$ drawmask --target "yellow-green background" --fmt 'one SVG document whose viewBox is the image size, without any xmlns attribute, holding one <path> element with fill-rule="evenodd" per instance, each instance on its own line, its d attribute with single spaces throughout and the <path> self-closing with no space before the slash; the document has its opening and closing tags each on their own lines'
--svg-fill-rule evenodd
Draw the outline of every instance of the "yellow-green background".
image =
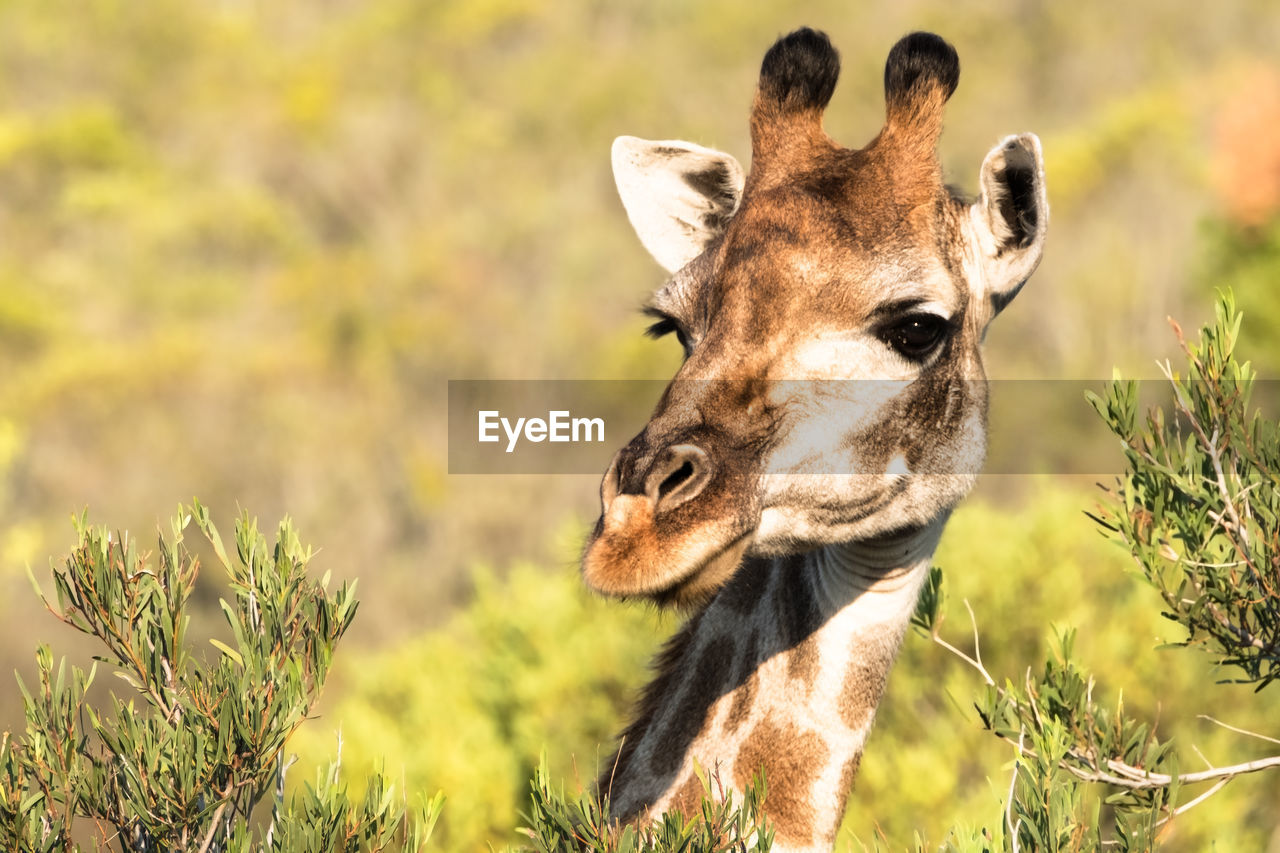
<svg viewBox="0 0 1280 853">
<path fill-rule="evenodd" d="M 511 839 L 529 772 L 542 746 L 569 783 L 590 781 L 659 637 L 673 625 L 641 609 L 589 600 L 578 588 L 573 561 L 596 503 L 594 477 L 448 476 L 445 427 L 446 380 L 486 378 L 652 378 L 671 374 L 678 347 L 642 339 L 637 307 L 662 276 L 631 234 L 606 165 L 614 135 L 691 139 L 748 158 L 746 114 L 761 54 L 776 36 L 804 23 L 828 31 L 845 65 L 826 123 L 838 140 L 861 145 L 880 126 L 882 60 L 899 35 L 933 28 L 957 45 L 963 69 L 941 144 L 948 180 L 972 191 L 983 153 L 1005 133 L 1035 130 L 1044 141 L 1053 218 L 1042 268 L 988 336 L 989 372 L 1003 378 L 1156 377 L 1155 359 L 1177 355 L 1166 315 L 1192 329 L 1209 316 L 1213 287 L 1231 283 L 1247 316 L 1244 350 L 1271 379 L 1280 374 L 1280 188 L 1276 188 L 1280 7 L 1270 0 L 1198 3 L 551 2 L 543 0 L 0 1 L 0 671 L 29 670 L 37 639 L 80 654 L 84 648 L 41 613 L 24 576 L 68 548 L 72 511 L 137 532 L 152 530 L 178 501 L 198 494 L 227 526 L 239 506 L 270 522 L 287 511 L 321 551 L 315 568 L 359 579 L 363 604 L 318 720 L 297 747 L 311 758 L 331 753 L 341 726 L 345 767 L 355 774 L 384 755 L 388 773 L 449 797 L 440 846 L 464 851 Z M 1094 500 L 1086 481 L 991 477 L 955 516 L 939 557 L 954 596 L 948 628 L 959 639 L 969 634 L 959 596 L 974 603 L 992 670 L 1013 677 L 1037 662 L 1053 625 L 1078 625 L 1080 654 L 1127 707 L 1160 716 L 1160 727 L 1222 764 L 1273 751 L 1195 719 L 1203 712 L 1280 736 L 1273 696 L 1208 683 L 1220 675 L 1192 652 L 1151 651 L 1157 637 L 1177 637 L 1120 553 L 1081 514 Z M 976 732 L 968 702 L 976 679 L 934 646 L 908 639 L 853 795 L 848 837 L 906 847 L 916 830 L 937 842 L 952 823 L 998 822 L 1011 750 Z M 1262 777 L 1240 779 L 1168 830 L 1170 849 L 1280 850 L 1280 783 Z M 21 719 L 15 688 L 0 685 L 0 729 Z M 208 577 L 197 604 L 208 611 L 219 591 Z"/>
</svg>

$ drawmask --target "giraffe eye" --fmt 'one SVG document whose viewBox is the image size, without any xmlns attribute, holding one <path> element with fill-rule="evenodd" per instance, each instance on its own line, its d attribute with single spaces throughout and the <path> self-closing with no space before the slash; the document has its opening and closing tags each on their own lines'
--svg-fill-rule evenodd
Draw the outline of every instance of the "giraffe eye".
<svg viewBox="0 0 1280 853">
<path fill-rule="evenodd" d="M 662 313 L 654 309 L 646 309 L 646 313 L 653 317 L 658 318 L 656 322 L 649 326 L 645 335 L 656 339 L 674 333 L 679 343 L 684 350 L 687 358 L 691 350 L 691 341 L 683 326 L 673 317 Z"/>
<path fill-rule="evenodd" d="M 922 361 L 935 351 L 946 338 L 951 329 L 950 324 L 943 318 L 930 314 L 915 314 L 907 317 L 881 331 L 881 338 L 903 356 L 914 361 Z"/>
</svg>

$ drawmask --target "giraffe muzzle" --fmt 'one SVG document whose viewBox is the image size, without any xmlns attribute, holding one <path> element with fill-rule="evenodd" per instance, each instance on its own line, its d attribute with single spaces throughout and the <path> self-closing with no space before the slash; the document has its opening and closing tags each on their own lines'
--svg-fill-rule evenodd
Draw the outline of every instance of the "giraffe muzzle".
<svg viewBox="0 0 1280 853">
<path fill-rule="evenodd" d="M 741 495 L 741 490 L 728 487 L 725 466 L 716 464 L 710 452 L 692 443 L 676 443 L 654 453 L 637 441 L 620 450 L 614 459 L 601 485 L 601 516 L 582 556 L 584 580 L 596 591 L 616 597 L 642 596 L 664 603 L 686 604 L 715 590 L 734 572 L 754 534 L 756 518 L 753 512 L 743 512 L 736 499 L 728 506 L 724 498 Z"/>
</svg>

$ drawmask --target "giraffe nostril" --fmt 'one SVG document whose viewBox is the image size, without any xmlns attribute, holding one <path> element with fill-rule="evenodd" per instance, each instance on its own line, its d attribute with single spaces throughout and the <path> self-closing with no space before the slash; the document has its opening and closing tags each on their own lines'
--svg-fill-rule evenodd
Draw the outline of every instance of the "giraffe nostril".
<svg viewBox="0 0 1280 853">
<path fill-rule="evenodd" d="M 658 501 L 660 502 L 694 474 L 694 465 L 686 459 L 678 469 L 669 474 L 658 487 Z"/>
<path fill-rule="evenodd" d="M 697 446 L 685 444 L 672 446 L 662 454 L 649 472 L 646 481 L 645 493 L 654 504 L 655 512 L 667 511 L 691 499 L 700 493 L 710 479 L 711 467 L 707 454 Z"/>
</svg>

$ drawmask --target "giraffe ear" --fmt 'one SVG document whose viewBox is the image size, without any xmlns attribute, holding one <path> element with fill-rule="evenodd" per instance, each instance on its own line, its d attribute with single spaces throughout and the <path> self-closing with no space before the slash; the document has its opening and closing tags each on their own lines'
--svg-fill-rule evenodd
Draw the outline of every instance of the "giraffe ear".
<svg viewBox="0 0 1280 853">
<path fill-rule="evenodd" d="M 1049 216 L 1042 152 L 1038 138 L 1033 133 L 1007 137 L 988 153 L 982 166 L 980 180 L 981 196 L 970 208 L 974 231 L 974 252 L 983 268 L 985 283 L 985 295 L 992 317 L 999 313 L 1017 293 L 1039 263 L 1042 255 Z"/>
<path fill-rule="evenodd" d="M 615 140 L 612 149 L 612 163 L 616 184 L 628 217 L 644 246 L 668 272 L 674 272 L 702 253 L 708 244 L 722 233 L 738 206 L 744 183 L 744 173 L 738 162 L 730 155 L 683 141 L 651 141 L 624 136 Z"/>
</svg>

